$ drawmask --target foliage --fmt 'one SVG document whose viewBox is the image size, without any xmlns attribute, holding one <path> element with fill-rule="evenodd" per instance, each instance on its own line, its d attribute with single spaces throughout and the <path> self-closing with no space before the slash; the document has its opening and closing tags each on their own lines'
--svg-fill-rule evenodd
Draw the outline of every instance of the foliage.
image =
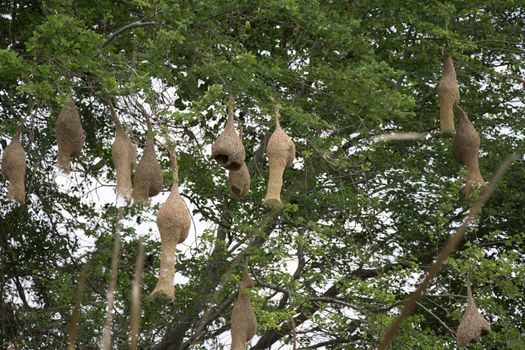
<svg viewBox="0 0 525 350">
<path fill-rule="evenodd" d="M 139 234 L 147 233 L 140 343 L 141 349 L 225 348 L 229 343 L 229 319 L 241 272 L 238 257 L 247 254 L 258 287 L 249 294 L 260 322 L 251 349 L 277 348 L 292 341 L 291 317 L 296 328 L 298 348 L 373 349 L 453 229 L 457 228 L 473 200 L 462 196 L 465 172 L 451 159 L 451 138 L 439 134 L 437 86 L 446 41 L 455 62 L 462 104 L 481 136 L 480 170 L 487 181 L 505 155 L 524 152 L 524 87 L 512 77 L 524 77 L 524 6 L 516 1 L 413 1 L 271 0 L 187 1 L 29 0 L 23 2 L 0 0 L 0 143 L 3 150 L 20 122 L 26 127 L 23 142 L 28 156 L 27 203 L 19 207 L 7 202 L 7 182 L 0 185 L 0 346 L 24 349 L 61 348 L 65 346 L 78 277 L 84 263 L 89 263 L 87 288 L 83 296 L 78 343 L 82 349 L 98 348 L 103 327 L 117 203 L 103 203 L 92 195 L 96 188 L 116 183 L 111 161 L 112 119 L 102 97 L 110 95 L 137 145 L 144 147 L 145 119 L 132 101 L 141 101 L 153 114 L 159 148 L 162 142 L 161 127 L 166 126 L 177 145 L 182 193 L 199 223 L 195 241 L 178 248 L 176 301 L 147 300 L 158 275 L 160 242 L 153 223 L 158 204 L 126 208 L 113 331 L 114 347 L 123 348 L 128 340 L 133 272 Z M 494 328 L 481 345 L 488 349 L 521 348 L 524 336 L 525 246 L 525 197 L 523 160 L 510 169 L 457 252 L 451 258 L 393 344 L 393 349 L 455 349 L 454 331 L 465 307 L 465 276 L 471 272 L 476 302 Z M 232 199 L 226 185 L 227 173 L 210 159 L 210 145 L 222 129 L 226 116 L 225 96 L 234 95 L 237 114 L 244 127 L 244 140 L 252 182 L 251 194 L 243 200 Z M 282 104 L 281 123 L 297 146 L 297 161 L 285 173 L 284 210 L 276 216 L 263 206 L 268 168 L 263 150 L 272 127 L 273 99 Z M 65 185 L 56 181 L 54 124 L 62 103 L 74 97 L 87 135 L 83 155 L 73 163 L 74 175 Z M 421 132 L 426 137 L 419 141 L 376 142 L 373 137 L 390 132 Z M 161 148 L 166 194 L 171 182 L 167 152 Z M 118 29 L 136 23 L 116 36 Z"/>
</svg>

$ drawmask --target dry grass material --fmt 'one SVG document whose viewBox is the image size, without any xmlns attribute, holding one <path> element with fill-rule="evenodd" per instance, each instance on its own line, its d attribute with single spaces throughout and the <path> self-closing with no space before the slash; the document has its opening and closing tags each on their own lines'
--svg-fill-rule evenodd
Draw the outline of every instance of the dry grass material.
<svg viewBox="0 0 525 350">
<path fill-rule="evenodd" d="M 452 58 L 449 54 L 445 54 L 443 58 L 443 70 L 442 77 L 438 85 L 438 92 L 440 107 L 440 130 L 444 133 L 454 133 L 454 116 L 453 109 L 454 105 L 458 104 L 460 97 L 456 74 Z"/>
<path fill-rule="evenodd" d="M 473 190 L 486 187 L 486 184 L 480 172 L 478 160 L 478 154 L 480 146 L 480 139 L 479 135 L 470 121 L 464 110 L 458 107 L 459 113 L 459 119 L 457 131 L 454 138 L 452 150 L 454 159 L 460 164 L 466 167 L 467 171 L 467 180 L 464 192 L 467 197 Z"/>
<path fill-rule="evenodd" d="M 58 116 L 55 129 L 58 146 L 58 165 L 65 173 L 69 173 L 71 171 L 70 160 L 73 157 L 80 155 L 85 139 L 84 132 L 82 128 L 80 117 L 74 103 L 72 102 L 64 106 Z"/>
<path fill-rule="evenodd" d="M 136 165 L 136 159 L 137 155 L 136 146 L 131 140 L 129 136 L 126 133 L 121 124 L 118 116 L 110 100 L 108 102 L 109 106 L 115 125 L 115 138 L 112 147 L 112 156 L 114 167 L 115 165 L 117 180 L 117 196 L 126 200 L 131 199 L 132 187 L 131 174 Z"/>
<path fill-rule="evenodd" d="M 467 308 L 462 318 L 457 330 L 457 343 L 459 347 L 467 346 L 469 344 L 478 342 L 481 336 L 488 335 L 491 331 L 491 327 L 489 322 L 480 314 L 473 297 L 469 280 L 467 278 Z"/>
<path fill-rule="evenodd" d="M 171 299 L 175 298 L 174 282 L 176 258 L 176 245 L 183 242 L 187 237 L 189 233 L 191 222 L 191 218 L 188 210 L 179 192 L 178 183 L 178 169 L 175 151 L 169 153 L 172 166 L 173 179 L 174 179 L 170 195 L 164 204 L 160 207 L 156 221 L 160 233 L 161 241 L 160 270 L 159 279 L 154 290 L 150 295 L 150 299 L 161 294 Z"/>
<path fill-rule="evenodd" d="M 275 112 L 276 122 L 276 126 L 275 130 L 270 137 L 266 148 L 269 164 L 269 175 L 268 186 L 265 200 L 265 204 L 274 209 L 278 209 L 282 207 L 282 203 L 280 195 L 283 182 L 283 176 L 286 167 L 291 165 L 295 158 L 295 145 L 291 139 L 283 130 L 280 125 L 279 118 L 279 108 L 277 105 Z"/>
<path fill-rule="evenodd" d="M 248 194 L 250 189 L 251 179 L 248 168 L 244 162 L 239 170 L 235 170 L 229 171 L 228 186 L 233 195 L 237 197 L 243 197 Z"/>
<path fill-rule="evenodd" d="M 157 195 L 162 190 L 163 182 L 163 173 L 156 156 L 153 140 L 152 138 L 148 137 L 145 144 L 144 152 L 137 166 L 135 176 L 133 191 L 133 198 L 135 202 L 144 202 L 148 200 L 148 198 Z"/>
<path fill-rule="evenodd" d="M 239 170 L 244 162 L 245 158 L 245 150 L 241 139 L 235 129 L 233 109 L 233 102 L 231 98 L 228 99 L 228 116 L 224 130 L 215 141 L 212 146 L 212 158 L 216 160 L 219 164 L 228 170 Z"/>
<path fill-rule="evenodd" d="M 238 295 L 237 299 L 233 308 L 231 319 L 231 331 L 232 339 L 231 350 L 246 350 L 246 342 L 252 339 L 255 334 L 257 323 L 256 316 L 250 301 L 246 296 L 245 293 L 246 288 L 250 288 L 254 286 L 253 282 L 250 276 L 247 266 L 245 264 L 244 274 L 239 286 Z"/>
<path fill-rule="evenodd" d="M 9 182 L 8 189 L 8 198 L 21 204 L 25 202 L 26 193 L 25 192 L 26 159 L 25 152 L 20 140 L 21 131 L 18 130 L 8 146 L 6 148 L 2 156 L 2 170 Z"/>
</svg>

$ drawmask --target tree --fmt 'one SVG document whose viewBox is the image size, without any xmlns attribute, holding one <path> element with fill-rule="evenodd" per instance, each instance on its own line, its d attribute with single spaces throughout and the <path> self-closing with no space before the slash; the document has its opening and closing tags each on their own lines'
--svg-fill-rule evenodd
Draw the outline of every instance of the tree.
<svg viewBox="0 0 525 350">
<path fill-rule="evenodd" d="M 179 251 L 177 269 L 183 281 L 176 283 L 176 301 L 146 299 L 156 283 L 160 243 L 153 222 L 158 206 L 125 206 L 112 341 L 120 349 L 128 342 L 133 268 L 137 253 L 138 230 L 152 228 L 146 236 L 140 347 L 159 349 L 220 348 L 228 346 L 229 318 L 242 272 L 241 259 L 247 257 L 257 287 L 249 293 L 259 321 L 251 349 L 276 349 L 295 342 L 300 349 L 373 349 L 446 240 L 460 224 L 474 199 L 462 196 L 465 171 L 451 159 L 451 137 L 439 133 L 439 108 L 436 92 L 443 52 L 450 52 L 455 62 L 463 107 L 481 135 L 480 166 L 486 181 L 509 153 L 524 154 L 523 41 L 524 6 L 512 1 L 264 1 L 88 1 L 1 1 L 0 100 L 2 151 L 20 123 L 25 127 L 23 142 L 28 156 L 27 203 L 17 206 L 6 201 L 6 182 L 2 182 L 0 234 L 0 337 L 3 348 L 62 348 L 66 343 L 77 281 L 87 262 L 87 284 L 81 300 L 79 348 L 98 348 L 103 327 L 117 209 L 114 200 L 104 204 L 92 197 L 93 190 L 115 185 L 110 149 L 115 127 L 103 98 L 110 96 L 133 139 L 143 148 L 146 121 L 137 103 L 151 113 L 165 176 L 164 193 L 168 192 L 171 179 L 168 156 L 161 146 L 163 130 L 168 130 L 178 150 L 181 190 L 196 219 L 209 226 L 190 233 L 196 240 Z M 465 277 L 470 273 L 477 304 L 492 324 L 493 332 L 482 340 L 484 349 L 523 348 L 524 331 L 522 295 L 525 289 L 523 161 L 512 165 L 472 228 L 394 340 L 393 349 L 454 349 L 454 333 L 466 303 Z M 233 199 L 226 187 L 227 173 L 211 160 L 209 147 L 224 125 L 226 95 L 234 96 L 237 118 L 242 124 L 252 187 L 247 199 Z M 274 214 L 263 205 L 268 170 L 264 149 L 273 127 L 274 100 L 281 104 L 281 124 L 297 145 L 296 163 L 285 172 L 283 211 Z M 73 165 L 73 176 L 64 184 L 56 183 L 54 123 L 62 105 L 71 98 L 77 103 L 86 135 L 84 151 Z M 378 142 L 376 136 L 394 132 L 423 132 L 423 140 Z"/>
</svg>

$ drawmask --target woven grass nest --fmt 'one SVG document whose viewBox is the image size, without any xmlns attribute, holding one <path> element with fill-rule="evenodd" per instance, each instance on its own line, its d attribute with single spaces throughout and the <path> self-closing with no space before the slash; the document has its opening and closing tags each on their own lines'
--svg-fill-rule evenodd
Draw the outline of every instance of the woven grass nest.
<svg viewBox="0 0 525 350">
<path fill-rule="evenodd" d="M 25 202 L 26 193 L 25 188 L 26 162 L 26 155 L 20 140 L 21 130 L 19 129 L 14 136 L 2 155 L 2 171 L 9 182 L 8 189 L 8 198 L 21 204 Z"/>
<path fill-rule="evenodd" d="M 132 187 L 131 174 L 136 165 L 136 160 L 137 156 L 136 145 L 131 140 L 121 125 L 119 118 L 111 102 L 109 102 L 110 109 L 115 125 L 115 138 L 112 147 L 112 159 L 116 170 L 117 184 L 116 191 L 118 197 L 128 200 L 131 199 Z"/>
<path fill-rule="evenodd" d="M 453 106 L 459 103 L 460 97 L 456 74 L 452 58 L 449 54 L 445 54 L 443 58 L 443 70 L 442 77 L 438 85 L 438 92 L 440 108 L 440 130 L 444 133 L 454 133 L 454 119 Z"/>
<path fill-rule="evenodd" d="M 57 119 L 55 129 L 58 148 L 58 165 L 65 173 L 69 173 L 71 171 L 70 160 L 73 157 L 80 155 L 85 139 L 85 137 L 80 118 L 74 102 L 72 102 L 63 106 L 63 107 Z"/>
<path fill-rule="evenodd" d="M 152 298 L 159 295 L 163 295 L 170 299 L 175 299 L 175 292 L 174 283 L 176 259 L 176 245 L 185 241 L 189 233 L 191 222 L 191 218 L 188 210 L 179 192 L 178 183 L 178 169 L 175 151 L 170 151 L 170 158 L 172 169 L 173 179 L 173 183 L 169 197 L 159 210 L 156 221 L 160 233 L 161 241 L 160 272 L 158 281 L 149 298 Z"/>
<path fill-rule="evenodd" d="M 139 203 L 148 201 L 149 197 L 152 197 L 158 194 L 162 190 L 163 182 L 163 173 L 156 156 L 153 139 L 151 136 L 147 136 L 143 154 L 136 168 L 133 190 L 132 196 L 134 201 Z"/>
<path fill-rule="evenodd" d="M 224 131 L 216 139 L 212 146 L 212 158 L 227 170 L 239 170 L 242 166 L 245 160 L 245 150 L 241 139 L 235 129 L 233 106 L 233 102 L 230 97 L 228 100 L 228 115 Z"/>
<path fill-rule="evenodd" d="M 243 277 L 240 283 L 238 291 L 238 296 L 233 308 L 231 319 L 231 331 L 232 339 L 231 350 L 245 350 L 247 342 L 252 339 L 255 334 L 257 325 L 256 316 L 250 301 L 245 294 L 245 290 L 254 286 L 248 270 L 247 265 L 245 265 Z"/>
<path fill-rule="evenodd" d="M 478 154 L 480 146 L 480 138 L 478 133 L 470 121 L 465 111 L 458 106 L 459 116 L 457 131 L 454 137 L 452 151 L 454 159 L 460 164 L 466 167 L 467 171 L 467 180 L 464 192 L 467 197 L 473 190 L 480 188 L 484 188 L 486 184 L 480 172 L 478 160 Z"/>
<path fill-rule="evenodd" d="M 285 168 L 291 165 L 295 158 L 295 145 L 289 136 L 284 131 L 281 127 L 279 119 L 280 114 L 278 105 L 275 110 L 276 126 L 275 130 L 270 137 L 266 148 L 269 164 L 269 175 L 268 186 L 265 200 L 265 204 L 274 209 L 278 209 L 282 207 L 281 195 L 280 197 L 283 182 L 283 177 Z"/>
<path fill-rule="evenodd" d="M 234 196 L 239 198 L 247 195 L 250 191 L 251 179 L 249 171 L 245 162 L 243 162 L 239 170 L 230 170 L 228 180 L 228 186 L 231 192 Z M 239 128 L 239 135 L 242 142 L 243 132 L 241 125 Z"/>
<path fill-rule="evenodd" d="M 457 330 L 457 343 L 459 347 L 463 347 L 469 344 L 478 342 L 481 337 L 490 333 L 491 331 L 491 325 L 480 313 L 474 301 L 469 280 L 467 280 L 467 308 L 462 318 Z"/>
<path fill-rule="evenodd" d="M 228 186 L 230 190 L 235 197 L 243 197 L 248 194 L 250 189 L 251 179 L 248 168 L 244 162 L 239 170 L 233 170 L 229 171 Z"/>
</svg>

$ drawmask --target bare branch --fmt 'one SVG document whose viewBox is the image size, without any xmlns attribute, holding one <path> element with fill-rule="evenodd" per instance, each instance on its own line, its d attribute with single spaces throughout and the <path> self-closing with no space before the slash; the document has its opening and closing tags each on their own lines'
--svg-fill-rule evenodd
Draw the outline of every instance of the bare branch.
<svg viewBox="0 0 525 350">
<path fill-rule="evenodd" d="M 130 30 L 134 28 L 141 27 L 159 25 L 159 23 L 157 22 L 152 21 L 148 22 L 137 21 L 129 24 L 121 28 L 109 36 L 100 46 L 102 48 L 106 47 L 112 41 L 119 35 L 126 31 Z"/>
<path fill-rule="evenodd" d="M 121 244 L 120 238 L 121 222 L 123 215 L 123 206 L 117 208 L 117 212 L 114 237 L 114 243 L 111 267 L 111 276 L 110 283 L 107 295 L 107 304 L 106 317 L 103 332 L 101 350 L 109 350 L 111 347 L 111 332 L 113 317 L 113 312 L 114 298 L 117 281 L 119 260 Z"/>
<path fill-rule="evenodd" d="M 78 325 L 80 313 L 80 307 L 82 296 L 84 292 L 86 284 L 88 268 L 88 263 L 85 263 L 81 271 L 77 288 L 75 297 L 75 301 L 72 314 L 67 344 L 67 350 L 74 350 L 76 347 L 76 340 L 78 333 Z"/>
<path fill-rule="evenodd" d="M 454 339 L 456 339 L 456 334 L 453 330 L 448 327 L 446 323 L 442 320 L 429 309 L 425 307 L 425 306 L 418 302 L 416 302 L 420 307 L 432 316 L 441 324 L 453 335 Z"/>
<path fill-rule="evenodd" d="M 129 348 L 131 350 L 137 349 L 139 329 L 140 325 L 141 296 L 141 287 L 144 264 L 144 246 L 143 242 L 144 238 L 140 237 L 139 241 L 138 252 L 135 269 L 135 273 L 132 290 L 131 324 Z"/>
</svg>

